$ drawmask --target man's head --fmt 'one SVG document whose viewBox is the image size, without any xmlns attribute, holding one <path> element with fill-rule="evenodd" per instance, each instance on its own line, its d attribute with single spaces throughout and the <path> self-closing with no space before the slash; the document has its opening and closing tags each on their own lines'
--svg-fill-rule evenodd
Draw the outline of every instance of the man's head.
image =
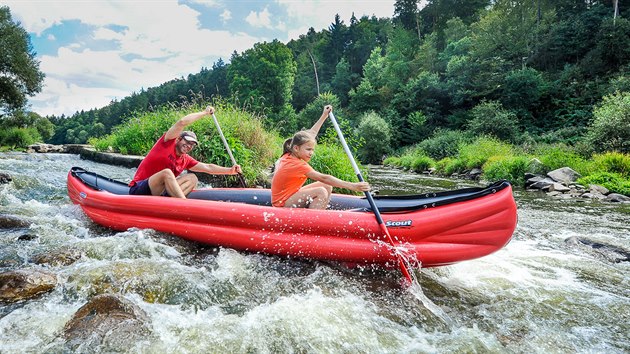
<svg viewBox="0 0 630 354">
<path fill-rule="evenodd" d="M 178 156 L 189 153 L 198 143 L 197 138 L 195 133 L 191 131 L 183 131 L 180 135 L 177 142 L 176 147 L 176 153 Z"/>
<path fill-rule="evenodd" d="M 183 131 L 180 135 L 181 138 L 187 142 L 192 143 L 193 143 L 196 145 L 198 144 L 197 137 L 195 133 L 191 131 Z"/>
</svg>

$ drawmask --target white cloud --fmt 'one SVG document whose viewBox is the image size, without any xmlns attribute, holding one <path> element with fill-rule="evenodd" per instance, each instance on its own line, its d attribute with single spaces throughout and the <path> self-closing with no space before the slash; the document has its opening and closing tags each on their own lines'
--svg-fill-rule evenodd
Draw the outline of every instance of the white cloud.
<svg viewBox="0 0 630 354">
<path fill-rule="evenodd" d="M 222 20 L 224 23 L 231 19 L 232 17 L 231 12 L 229 10 L 225 9 L 220 16 Z"/>
<path fill-rule="evenodd" d="M 54 2 L 30 1 L 10 1 L 11 13 L 27 31 L 38 34 L 65 20 L 78 20 L 94 28 L 92 39 L 118 42 L 117 49 L 99 50 L 95 48 L 86 48 L 85 41 L 76 42 L 60 48 L 53 54 L 40 56 L 40 70 L 46 74 L 43 91 L 29 100 L 34 111 L 40 114 L 70 115 L 81 109 L 87 110 L 105 105 L 115 98 L 121 99 L 133 92 L 145 88 L 156 86 L 173 79 L 197 72 L 203 67 L 209 67 L 219 58 L 228 59 L 233 51 L 244 51 L 262 39 L 240 32 L 219 31 L 200 28 L 199 13 L 186 5 L 179 5 L 176 1 L 162 2 L 135 2 L 105 1 L 87 3 L 64 0 Z M 110 29 L 112 25 L 125 28 L 119 32 Z M 198 2 L 210 6 L 215 2 Z"/>
<path fill-rule="evenodd" d="M 254 27 L 263 28 L 269 28 L 269 29 L 273 28 L 271 22 L 271 14 L 267 7 L 263 11 L 259 12 L 251 11 L 245 19 L 247 23 Z"/>
<path fill-rule="evenodd" d="M 280 5 L 285 7 L 292 23 L 299 23 L 304 25 L 298 27 L 289 29 L 288 34 L 288 39 L 296 39 L 301 35 L 306 33 L 311 26 L 317 31 L 328 28 L 333 21 L 335 14 L 339 14 L 346 25 L 349 25 L 349 20 L 354 12 L 355 17 L 359 18 L 364 15 L 371 16 L 373 15 L 379 18 L 387 17 L 392 18 L 394 10 L 394 0 L 387 1 L 381 0 L 346 0 L 342 1 L 326 0 L 274 0 Z"/>
</svg>

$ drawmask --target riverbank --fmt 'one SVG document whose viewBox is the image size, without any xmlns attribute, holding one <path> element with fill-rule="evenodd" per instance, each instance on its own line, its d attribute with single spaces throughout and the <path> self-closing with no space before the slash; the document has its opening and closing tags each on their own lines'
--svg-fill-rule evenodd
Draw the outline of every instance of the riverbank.
<svg viewBox="0 0 630 354">
<path fill-rule="evenodd" d="M 85 144 L 72 144 L 56 145 L 39 143 L 28 146 L 26 153 L 63 153 L 78 154 L 82 159 L 119 166 L 133 168 L 137 168 L 145 156 L 133 155 L 127 155 L 111 152 L 98 152 L 93 146 Z"/>
</svg>

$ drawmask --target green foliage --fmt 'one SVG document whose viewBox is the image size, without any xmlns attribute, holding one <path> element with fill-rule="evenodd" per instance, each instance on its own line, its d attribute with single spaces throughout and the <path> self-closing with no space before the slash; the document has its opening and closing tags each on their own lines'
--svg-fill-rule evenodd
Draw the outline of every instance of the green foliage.
<svg viewBox="0 0 630 354">
<path fill-rule="evenodd" d="M 418 155 L 412 160 L 410 168 L 413 171 L 417 172 L 421 172 L 425 171 L 434 166 L 435 166 L 435 161 L 429 157 L 427 156 L 422 155 Z"/>
<path fill-rule="evenodd" d="M 592 163 L 588 161 L 568 146 L 564 145 L 541 145 L 535 150 L 534 155 L 543 163 L 544 173 L 563 167 L 569 167 L 584 176 L 588 174 L 593 168 Z"/>
<path fill-rule="evenodd" d="M 306 105 L 306 107 L 297 114 L 297 126 L 294 126 L 292 130 L 285 135 L 291 135 L 296 132 L 303 129 L 310 129 L 317 120 L 318 120 L 322 113 L 323 107 L 327 105 L 332 105 L 334 114 L 336 118 L 340 118 L 337 116 L 344 116 L 343 109 L 339 108 L 340 106 L 339 98 L 335 95 L 329 92 L 325 92 Z M 332 124 L 329 124 L 327 120 L 322 127 L 322 132 L 328 127 L 332 128 Z"/>
<path fill-rule="evenodd" d="M 630 179 L 621 175 L 621 174 L 609 172 L 597 172 L 588 176 L 578 179 L 577 182 L 583 185 L 588 185 L 592 184 L 604 186 L 612 192 L 618 193 L 623 195 L 630 196 Z"/>
<path fill-rule="evenodd" d="M 0 115 L 4 110 L 9 112 L 20 109 L 26 105 L 27 101 L 27 96 L 32 96 L 41 91 L 44 75 L 39 68 L 39 62 L 36 58 L 36 54 L 33 50 L 29 35 L 21 26 L 20 22 L 14 22 L 11 15 L 9 7 L 5 6 L 0 6 Z"/>
<path fill-rule="evenodd" d="M 496 102 L 488 102 L 484 101 L 472 109 L 472 118 L 468 125 L 468 130 L 474 135 L 490 135 L 505 141 L 514 141 L 518 132 L 517 119 L 515 114 L 504 109 L 500 103 Z"/>
<path fill-rule="evenodd" d="M 363 138 L 364 142 L 362 146 L 358 150 L 358 154 L 361 160 L 362 161 L 368 163 L 380 163 L 384 155 L 388 154 L 391 149 L 390 143 L 391 141 L 391 129 L 389 125 L 384 119 L 374 112 L 369 112 L 363 115 L 357 128 L 355 134 Z"/>
<path fill-rule="evenodd" d="M 602 154 L 597 154 L 593 155 L 593 162 L 598 170 L 604 172 L 617 173 L 621 175 L 626 177 L 630 177 L 630 155 L 616 152 L 609 152 Z"/>
<path fill-rule="evenodd" d="M 468 144 L 462 144 L 459 149 L 458 159 L 461 160 L 466 169 L 480 168 L 492 157 L 510 156 L 513 155 L 513 150 L 512 146 L 491 137 L 481 137 Z"/>
<path fill-rule="evenodd" d="M 598 152 L 614 150 L 627 153 L 630 152 L 630 92 L 616 92 L 615 94 L 604 97 L 602 103 L 594 111 L 595 120 L 593 122 L 588 131 L 588 140 Z"/>
<path fill-rule="evenodd" d="M 400 158 L 396 156 L 388 156 L 388 157 L 384 159 L 383 164 L 385 166 L 390 166 L 399 167 L 400 165 Z"/>
<path fill-rule="evenodd" d="M 253 48 L 246 50 L 240 55 L 235 53 L 231 59 L 231 63 L 228 69 L 228 78 L 230 90 L 241 102 L 248 102 L 249 98 L 253 98 L 252 109 L 257 112 L 271 116 L 272 121 L 279 121 L 282 117 L 276 116 L 286 104 L 290 104 L 292 99 L 292 90 L 297 69 L 291 50 L 285 45 L 276 39 L 270 43 L 256 43 Z"/>
<path fill-rule="evenodd" d="M 343 149 L 340 145 L 318 144 L 316 148 L 315 153 L 309 163 L 315 170 L 321 173 L 332 175 L 342 180 L 353 182 L 357 182 L 358 180 L 356 175 L 348 158 Z M 367 179 L 367 170 L 361 166 L 361 172 L 365 179 Z M 335 190 L 335 192 L 342 193 L 354 193 L 346 190 Z"/>
<path fill-rule="evenodd" d="M 24 128 L 14 127 L 10 127 L 12 128 L 0 130 L 0 146 L 8 146 L 13 149 L 18 148 L 26 148 L 27 146 L 39 141 L 41 141 L 41 137 L 38 132 L 36 128 L 32 127 Z"/>
<path fill-rule="evenodd" d="M 517 156 L 512 156 L 492 157 L 484 164 L 483 169 L 484 178 L 491 181 L 502 180 L 507 180 L 516 185 L 524 185 L 524 177 L 525 173 L 530 172 L 530 158 L 526 156 L 521 155 Z"/>
<path fill-rule="evenodd" d="M 471 140 L 465 132 L 452 130 L 437 130 L 432 137 L 417 144 L 417 147 L 424 151 L 430 157 L 439 160 L 449 156 L 456 156 L 460 145 Z"/>
</svg>

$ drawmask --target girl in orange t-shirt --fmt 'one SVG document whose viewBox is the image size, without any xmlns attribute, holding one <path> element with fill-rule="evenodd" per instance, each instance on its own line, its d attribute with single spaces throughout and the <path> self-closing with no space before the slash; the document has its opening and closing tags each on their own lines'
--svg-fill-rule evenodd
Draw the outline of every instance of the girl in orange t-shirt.
<svg viewBox="0 0 630 354">
<path fill-rule="evenodd" d="M 343 188 L 362 192 L 369 191 L 370 185 L 366 182 L 358 182 L 354 183 L 341 180 L 333 176 L 317 172 L 308 164 L 314 152 L 316 144 L 315 135 L 312 130 L 298 132 L 285 145 L 285 152 L 277 164 L 271 184 L 272 205 L 278 207 L 295 207 L 317 209 L 325 209 L 328 205 L 332 192 L 333 187 Z M 325 119 L 332 110 L 332 106 L 326 106 L 321 117 Z M 303 186 L 308 178 L 318 182 Z M 323 122 L 321 118 L 314 127 L 319 124 L 319 128 Z"/>
</svg>

